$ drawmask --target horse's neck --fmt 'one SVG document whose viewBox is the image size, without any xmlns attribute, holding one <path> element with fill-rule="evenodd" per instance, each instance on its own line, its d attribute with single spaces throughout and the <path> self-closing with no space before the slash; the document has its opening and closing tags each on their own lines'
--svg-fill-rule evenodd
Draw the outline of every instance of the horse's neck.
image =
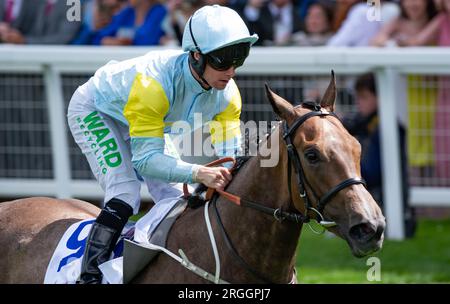
<svg viewBox="0 0 450 304">
<path fill-rule="evenodd" d="M 241 257 L 250 265 L 275 282 L 285 282 L 290 279 L 290 275 L 295 262 L 295 253 L 301 229 L 301 225 L 287 221 L 279 222 L 273 217 L 254 209 L 236 206 L 222 197 L 218 203 L 218 207 L 225 228 Z M 261 167 L 261 157 L 253 157 L 244 166 L 235 177 L 227 190 L 243 198 L 271 208 L 277 208 L 282 207 L 285 212 L 290 204 L 290 198 L 287 185 L 287 154 L 282 142 L 280 146 L 279 163 L 274 167 Z"/>
</svg>

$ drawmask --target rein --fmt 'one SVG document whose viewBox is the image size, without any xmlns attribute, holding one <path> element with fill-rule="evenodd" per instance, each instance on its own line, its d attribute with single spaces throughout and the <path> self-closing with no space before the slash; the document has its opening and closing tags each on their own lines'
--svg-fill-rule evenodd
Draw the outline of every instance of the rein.
<svg viewBox="0 0 450 304">
<path fill-rule="evenodd" d="M 307 222 L 307 218 L 300 213 L 296 213 L 284 211 L 280 208 L 273 208 L 267 207 L 256 202 L 246 199 L 240 197 L 223 190 L 219 189 L 208 188 L 205 197 L 205 201 L 210 201 L 213 197 L 215 192 L 219 193 L 219 194 L 235 204 L 241 207 L 246 207 L 251 208 L 272 216 L 278 221 L 280 222 L 286 219 L 287 220 L 297 223 L 303 223 Z M 231 172 L 235 171 L 238 167 L 237 164 L 236 159 L 229 157 L 224 157 L 226 158 L 219 159 L 205 165 L 208 166 L 214 166 L 225 163 L 230 162 L 234 163 L 230 171 Z M 183 184 L 184 199 L 191 196 L 188 189 L 187 184 Z"/>
</svg>

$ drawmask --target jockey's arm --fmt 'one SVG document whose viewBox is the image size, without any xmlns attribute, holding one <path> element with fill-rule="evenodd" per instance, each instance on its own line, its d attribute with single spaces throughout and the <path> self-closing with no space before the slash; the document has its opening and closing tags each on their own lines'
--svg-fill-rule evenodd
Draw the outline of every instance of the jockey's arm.
<svg viewBox="0 0 450 304">
<path fill-rule="evenodd" d="M 131 137 L 132 161 L 133 165 L 140 175 L 149 177 L 169 182 L 193 183 L 197 182 L 196 177 L 198 169 L 202 166 L 199 165 L 191 164 L 168 155 L 164 154 L 164 138 L 150 137 Z"/>
<path fill-rule="evenodd" d="M 124 115 L 128 121 L 131 140 L 132 161 L 133 165 L 140 175 L 148 177 L 154 178 L 168 182 L 176 182 L 191 183 L 195 182 L 195 176 L 200 166 L 182 161 L 164 153 L 165 140 L 164 139 L 164 129 L 165 125 L 164 118 L 169 110 L 169 102 L 163 88 L 156 80 L 149 78 L 142 80 L 137 78 L 136 83 L 129 95 L 127 104 L 124 109 Z M 146 87 L 141 87 L 144 83 Z"/>
</svg>

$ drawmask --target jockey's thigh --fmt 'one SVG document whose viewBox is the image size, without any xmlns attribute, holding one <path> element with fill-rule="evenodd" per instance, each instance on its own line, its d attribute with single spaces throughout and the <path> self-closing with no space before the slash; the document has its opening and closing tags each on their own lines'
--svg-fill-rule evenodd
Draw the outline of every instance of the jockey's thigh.
<svg viewBox="0 0 450 304">
<path fill-rule="evenodd" d="M 90 92 L 88 82 L 78 88 L 73 95 L 68 108 L 68 123 L 72 134 L 76 142 L 88 160 L 91 170 L 105 193 L 104 203 L 113 198 L 117 198 L 127 203 L 132 207 L 135 215 L 139 210 L 140 200 L 140 182 L 132 165 L 131 158 L 130 138 L 129 136 L 128 127 L 106 115 L 97 111 L 94 104 L 93 94 Z"/>
</svg>

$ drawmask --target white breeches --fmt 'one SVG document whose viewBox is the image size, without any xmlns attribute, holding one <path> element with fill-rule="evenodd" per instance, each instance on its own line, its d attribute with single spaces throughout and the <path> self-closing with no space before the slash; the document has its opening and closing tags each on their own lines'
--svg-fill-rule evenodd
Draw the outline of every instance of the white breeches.
<svg viewBox="0 0 450 304">
<path fill-rule="evenodd" d="M 72 97 L 68 109 L 68 123 L 73 136 L 89 163 L 92 172 L 105 193 L 104 204 L 113 198 L 117 198 L 129 204 L 133 208 L 135 215 L 138 211 L 140 204 L 140 191 L 141 183 L 131 161 L 131 154 L 129 130 L 127 126 L 97 111 L 95 107 L 93 95 L 90 91 L 88 82 L 77 89 Z M 168 198 L 177 197 L 182 194 L 181 184 L 171 184 L 143 177 L 149 192 L 155 203 Z"/>
</svg>

